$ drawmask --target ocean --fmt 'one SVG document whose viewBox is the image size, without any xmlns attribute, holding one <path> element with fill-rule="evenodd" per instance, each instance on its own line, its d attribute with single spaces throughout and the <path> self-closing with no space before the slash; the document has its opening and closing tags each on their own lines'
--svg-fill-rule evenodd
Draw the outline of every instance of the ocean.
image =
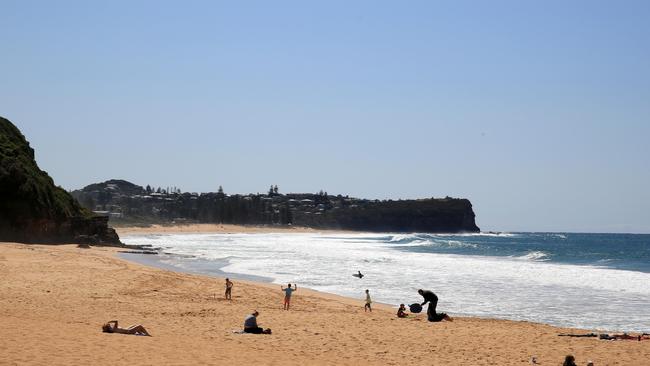
<svg viewBox="0 0 650 366">
<path fill-rule="evenodd" d="M 448 235 L 426 234 L 345 234 L 315 233 L 275 234 L 183 234 L 127 236 L 122 239 L 126 244 L 159 246 L 164 253 L 153 256 L 128 255 L 128 258 L 174 270 L 264 281 L 281 284 L 295 283 L 299 286 L 363 300 L 365 289 L 369 289 L 374 301 L 393 305 L 422 302 L 417 290 L 421 288 L 434 291 L 439 297 L 438 310 L 454 316 L 470 316 L 529 321 L 590 330 L 650 332 L 650 235 L 618 234 L 534 233 L 487 233 Z M 365 275 L 361 280 L 351 275 L 359 271 Z"/>
</svg>

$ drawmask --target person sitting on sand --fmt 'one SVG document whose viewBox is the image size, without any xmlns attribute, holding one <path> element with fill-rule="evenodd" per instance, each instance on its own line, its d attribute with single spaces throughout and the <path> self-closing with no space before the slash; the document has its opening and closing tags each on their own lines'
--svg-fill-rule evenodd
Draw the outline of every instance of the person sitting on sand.
<svg viewBox="0 0 650 366">
<path fill-rule="evenodd" d="M 117 320 L 113 320 L 106 323 L 102 326 L 102 331 L 106 333 L 110 333 L 131 334 L 136 335 L 151 336 L 145 328 L 141 325 L 133 325 L 127 328 L 119 328 Z"/>
<path fill-rule="evenodd" d="M 452 321 L 454 320 L 445 313 L 437 313 L 436 310 L 438 298 L 432 291 L 419 289 L 418 292 L 423 297 L 425 301 L 420 305 L 424 306 L 428 301 L 429 303 L 427 310 L 427 317 L 430 322 L 439 322 L 443 320 Z"/>
<path fill-rule="evenodd" d="M 230 278 L 226 278 L 225 281 L 225 298 L 228 300 L 232 300 L 232 296 L 231 291 L 232 293 L 233 282 L 228 279 Z"/>
<path fill-rule="evenodd" d="M 577 366 L 575 362 L 575 359 L 573 355 L 567 355 L 565 358 L 563 365 L 564 366 Z"/>
<path fill-rule="evenodd" d="M 271 329 L 267 328 L 268 329 L 263 329 L 257 325 L 257 317 L 259 313 L 256 309 L 254 312 L 246 317 L 244 323 L 244 333 L 261 334 L 271 334 Z"/>
<path fill-rule="evenodd" d="M 397 312 L 397 317 L 401 318 L 405 318 L 409 316 L 408 315 L 406 312 L 406 309 L 404 304 L 400 304 L 399 308 Z"/>
<path fill-rule="evenodd" d="M 367 289 L 365 290 L 366 296 L 364 310 L 364 312 L 368 311 L 372 312 L 371 304 L 372 302 L 371 298 L 369 294 L 369 290 Z"/>
<path fill-rule="evenodd" d="M 298 285 L 294 284 L 294 288 L 292 288 L 290 283 L 289 283 L 287 289 L 282 286 L 281 287 L 282 291 L 286 292 L 285 293 L 283 308 L 285 310 L 289 310 L 290 306 L 291 296 L 294 291 L 297 291 L 297 286 Z"/>
</svg>

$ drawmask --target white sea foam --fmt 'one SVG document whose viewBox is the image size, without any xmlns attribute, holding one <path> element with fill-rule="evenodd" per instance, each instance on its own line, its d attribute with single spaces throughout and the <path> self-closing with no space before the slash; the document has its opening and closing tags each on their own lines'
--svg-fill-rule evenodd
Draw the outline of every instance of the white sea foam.
<svg viewBox="0 0 650 366">
<path fill-rule="evenodd" d="M 513 257 L 513 258 L 525 260 L 540 261 L 548 260 L 548 254 L 542 251 L 532 251 L 524 255 L 516 257 Z"/>
<path fill-rule="evenodd" d="M 650 329 L 650 274 L 596 267 L 560 264 L 543 261 L 547 253 L 532 252 L 520 258 L 453 255 L 417 252 L 387 239 L 391 234 L 370 235 L 366 234 L 325 235 L 311 234 L 194 234 L 190 235 L 135 236 L 122 238 L 127 244 L 149 244 L 165 248 L 164 252 L 227 264 L 222 270 L 230 273 L 268 277 L 277 283 L 295 282 L 305 287 L 362 299 L 364 289 L 369 288 L 376 301 L 393 304 L 417 302 L 421 300 L 416 291 L 420 288 L 432 289 L 440 297 L 439 310 L 449 312 L 453 315 L 467 315 L 525 320 L 590 329 L 641 331 Z M 446 245 L 468 245 L 462 239 L 454 240 L 434 238 Z M 350 276 L 358 270 L 367 275 L 361 280 Z M 185 261 L 183 265 L 190 268 L 193 263 Z M 407 236 L 402 238 L 407 241 L 415 238 Z"/>
<path fill-rule="evenodd" d="M 480 232 L 478 233 L 472 233 L 452 234 L 455 236 L 465 236 L 470 237 L 474 236 L 479 237 L 516 237 L 520 235 L 518 234 L 506 232 Z"/>
</svg>

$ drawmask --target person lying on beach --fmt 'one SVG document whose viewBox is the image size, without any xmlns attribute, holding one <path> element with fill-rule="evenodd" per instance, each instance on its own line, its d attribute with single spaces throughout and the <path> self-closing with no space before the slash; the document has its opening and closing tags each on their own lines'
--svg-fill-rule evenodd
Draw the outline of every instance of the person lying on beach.
<svg viewBox="0 0 650 366">
<path fill-rule="evenodd" d="M 646 340 L 650 340 L 650 337 L 648 337 L 648 334 L 644 333 L 640 335 L 635 336 L 627 334 L 628 333 L 618 334 L 614 334 L 612 335 L 603 333 L 605 334 L 599 334 L 599 339 L 604 340 L 639 340 L 637 341 Z"/>
<path fill-rule="evenodd" d="M 244 333 L 261 334 L 271 334 L 271 328 L 264 329 L 258 326 L 257 321 L 257 317 L 259 313 L 256 309 L 254 312 L 246 317 L 244 323 Z"/>
<path fill-rule="evenodd" d="M 445 313 L 437 313 L 436 310 L 438 299 L 437 295 L 435 295 L 432 291 L 420 289 L 419 288 L 418 293 L 424 298 L 424 302 L 420 305 L 424 306 L 428 302 L 429 304 L 427 310 L 427 317 L 430 322 L 439 322 L 443 320 L 452 321 L 454 320 Z"/>
<path fill-rule="evenodd" d="M 289 310 L 292 293 L 297 290 L 297 286 L 298 285 L 294 284 L 294 288 L 292 288 L 290 283 L 289 283 L 287 288 L 282 287 L 281 285 L 281 290 L 285 292 L 283 307 L 284 310 Z"/>
<path fill-rule="evenodd" d="M 136 335 L 151 336 L 145 328 L 141 325 L 133 325 L 127 328 L 119 328 L 117 320 L 113 320 L 106 323 L 102 326 L 102 331 L 106 333 L 110 333 L 131 334 Z"/>
<path fill-rule="evenodd" d="M 225 281 L 225 298 L 228 300 L 232 300 L 232 292 L 233 282 L 228 279 L 230 278 L 226 278 Z"/>
<path fill-rule="evenodd" d="M 400 304 L 399 308 L 397 312 L 397 317 L 401 318 L 405 318 L 409 316 L 408 315 L 406 312 L 406 309 L 404 304 Z"/>
</svg>

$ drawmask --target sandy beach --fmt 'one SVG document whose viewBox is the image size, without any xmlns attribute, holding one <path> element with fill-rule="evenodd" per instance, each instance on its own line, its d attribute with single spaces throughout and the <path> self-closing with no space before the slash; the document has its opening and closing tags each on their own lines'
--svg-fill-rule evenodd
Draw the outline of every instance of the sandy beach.
<svg viewBox="0 0 650 366">
<path fill-rule="evenodd" d="M 291 311 L 282 311 L 282 294 L 278 285 L 236 281 L 232 301 L 223 300 L 223 279 L 172 272 L 144 266 L 115 257 L 119 249 L 103 247 L 82 249 L 74 245 L 49 246 L 0 243 L 0 365 L 134 364 L 183 365 L 252 364 L 273 365 L 526 365 L 534 355 L 540 365 L 561 365 L 566 354 L 573 354 L 580 366 L 592 359 L 596 365 L 649 365 L 650 341 L 605 341 L 592 338 L 558 337 L 559 332 L 589 333 L 584 330 L 567 329 L 525 322 L 457 317 L 454 322 L 428 323 L 424 313 L 408 319 L 396 319 L 393 308 L 377 305 L 370 314 L 363 311 L 363 293 L 355 300 L 300 288 L 295 294 Z M 101 333 L 102 322 L 118 319 L 121 326 L 143 324 L 154 337 Z M 234 334 L 233 330 L 241 329 L 244 317 L 255 309 L 260 312 L 259 325 L 273 329 L 273 335 Z M 164 232 L 159 228 L 148 228 L 150 232 Z M 171 233 L 185 228 L 169 228 Z M 223 230 L 237 230 L 234 226 Z"/>
<path fill-rule="evenodd" d="M 225 224 L 188 224 L 186 225 L 155 225 L 139 227 L 135 226 L 114 227 L 119 235 L 135 235 L 158 234 L 206 233 L 220 233 L 224 234 L 241 233 L 310 233 L 327 231 L 328 232 L 349 232 L 351 231 L 333 230 L 319 230 L 306 227 L 292 226 L 249 226 Z"/>
</svg>

